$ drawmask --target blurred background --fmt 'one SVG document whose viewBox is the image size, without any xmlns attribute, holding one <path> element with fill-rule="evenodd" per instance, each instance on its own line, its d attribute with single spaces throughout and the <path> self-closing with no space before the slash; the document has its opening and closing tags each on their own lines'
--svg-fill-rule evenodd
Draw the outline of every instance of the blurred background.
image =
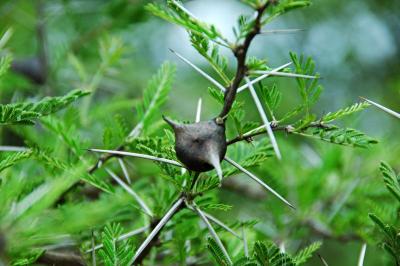
<svg viewBox="0 0 400 266">
<path fill-rule="evenodd" d="M 11 27 L 14 33 L 7 47 L 14 55 L 13 72 L 0 86 L 0 103 L 14 102 L 22 99 L 63 94 L 84 84 L 77 68 L 76 58 L 83 63 L 87 75 L 93 75 L 100 66 L 100 41 L 115 37 L 123 44 L 122 59 L 106 72 L 99 85 L 93 100 L 98 108 L 107 107 L 102 115 L 95 117 L 90 129 L 99 132 L 97 143 L 101 143 L 102 123 L 110 123 L 114 114 L 121 113 L 134 121 L 135 117 L 131 105 L 140 97 L 149 78 L 166 59 L 177 64 L 177 77 L 164 112 L 182 120 L 193 120 L 197 101 L 200 96 L 204 103 L 203 118 L 210 118 L 218 112 L 218 106 L 206 91 L 210 84 L 172 54 L 168 48 L 178 51 L 207 72 L 213 73 L 205 60 L 191 47 L 187 34 L 183 29 L 156 18 L 144 10 L 144 5 L 151 1 L 137 0 L 35 0 L 1 0 L 0 5 L 0 33 Z M 390 203 L 390 198 L 373 197 L 385 191 L 378 170 L 379 160 L 389 161 L 395 168 L 400 169 L 400 122 L 373 107 L 342 122 L 346 126 L 359 129 L 378 139 L 381 143 L 368 150 L 345 148 L 280 134 L 278 141 L 282 146 L 284 160 L 280 163 L 273 161 L 267 166 L 257 170 L 259 174 L 271 175 L 276 186 L 298 200 L 300 210 L 304 204 L 303 212 L 294 219 L 290 211 L 278 207 L 256 200 L 250 201 L 254 208 L 248 208 L 249 202 L 241 202 L 241 195 L 226 189 L 218 197 L 225 202 L 236 206 L 230 214 L 244 219 L 255 218 L 259 220 L 258 230 L 267 237 L 283 243 L 288 239 L 297 239 L 296 242 L 325 239 L 320 254 L 332 265 L 355 265 L 361 244 L 365 240 L 369 243 L 365 265 L 381 265 L 390 262 L 376 244 L 377 239 L 370 234 L 374 229 L 367 217 L 374 203 Z M 320 102 L 315 106 L 315 113 L 320 115 L 360 101 L 360 95 L 400 112 L 400 1 L 394 0 L 377 1 L 373 0 L 314 0 L 312 6 L 291 12 L 268 25 L 265 29 L 302 29 L 298 32 L 289 34 L 267 34 L 258 36 L 251 46 L 250 54 L 267 60 L 271 68 L 290 62 L 289 51 L 310 56 L 315 60 L 317 70 L 322 77 L 321 83 L 324 87 Z M 233 38 L 232 28 L 240 14 L 252 14 L 250 8 L 235 0 L 195 0 L 184 2 L 186 7 L 199 18 L 215 25 L 228 37 Z M 294 107 L 299 100 L 295 90 L 295 81 L 282 78 L 274 78 L 283 94 L 282 112 Z M 1 129 L 1 141 L 3 145 L 16 145 L 22 142 L 12 131 Z M 339 210 L 335 207 L 349 185 L 354 186 Z M 228 59 L 232 74 L 235 67 L 235 61 L 229 51 L 222 50 Z M 247 106 L 249 119 L 259 119 L 251 106 Z M 312 216 L 312 226 L 306 230 L 299 226 Z M 82 136 L 92 139 L 96 134 L 86 132 L 88 128 L 82 128 Z M 126 99 L 126 104 L 114 108 L 110 103 Z M 251 98 L 244 92 L 238 97 L 245 102 Z M 309 265 L 322 265 L 317 257 Z M 306 194 L 312 197 L 302 202 L 302 196 Z M 371 193 L 374 186 L 378 192 Z M 262 198 L 268 197 L 260 192 Z"/>
</svg>

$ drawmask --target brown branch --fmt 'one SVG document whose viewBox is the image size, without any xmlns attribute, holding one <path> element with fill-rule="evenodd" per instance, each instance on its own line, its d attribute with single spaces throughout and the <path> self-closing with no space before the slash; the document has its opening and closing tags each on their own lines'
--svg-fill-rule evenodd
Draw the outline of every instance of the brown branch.
<svg viewBox="0 0 400 266">
<path fill-rule="evenodd" d="M 80 266 L 85 265 L 81 257 L 81 256 L 71 252 L 63 252 L 49 251 L 45 251 L 45 253 L 39 257 L 39 259 L 35 262 L 47 265 L 68 266 Z"/>
<path fill-rule="evenodd" d="M 222 110 L 218 117 L 224 120 L 231 109 L 236 97 L 237 91 L 238 88 L 247 71 L 246 62 L 246 58 L 248 50 L 252 41 L 256 35 L 260 33 L 262 22 L 261 22 L 264 11 L 266 10 L 270 3 L 268 0 L 264 5 L 257 9 L 257 16 L 254 22 L 253 28 L 247 35 L 243 43 L 235 48 L 233 52 L 237 60 L 237 68 L 236 73 L 234 79 L 232 83 L 226 91 L 224 99 L 224 105 Z"/>
<path fill-rule="evenodd" d="M 274 131 L 284 131 L 287 133 L 294 133 L 303 131 L 309 128 L 328 128 L 332 126 L 321 123 L 323 122 L 316 121 L 318 122 L 313 122 L 308 125 L 307 126 L 302 128 L 298 131 L 294 131 L 294 127 L 291 125 L 279 126 L 273 122 L 270 123 L 271 129 Z M 265 129 L 258 131 L 251 134 L 245 134 L 239 135 L 232 139 L 227 141 L 227 145 L 230 145 L 240 141 L 251 141 L 253 137 L 263 134 L 267 133 L 266 129 Z"/>
</svg>

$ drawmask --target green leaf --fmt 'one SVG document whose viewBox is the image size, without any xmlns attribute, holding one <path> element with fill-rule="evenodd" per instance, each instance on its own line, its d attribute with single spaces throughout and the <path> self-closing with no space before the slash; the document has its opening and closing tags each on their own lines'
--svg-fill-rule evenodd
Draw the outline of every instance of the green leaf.
<svg viewBox="0 0 400 266">
<path fill-rule="evenodd" d="M 363 110 L 367 108 L 370 104 L 366 102 L 359 102 L 361 103 L 356 103 L 350 106 L 332 113 L 332 112 L 327 113 L 327 114 L 322 117 L 321 122 L 327 123 L 349 115 Z"/>
<path fill-rule="evenodd" d="M 400 202 L 400 177 L 398 177 L 394 171 L 387 163 L 381 161 L 380 170 L 384 178 L 384 182 L 387 188 L 396 199 Z"/>
<path fill-rule="evenodd" d="M 168 8 L 163 6 L 159 4 L 151 3 L 146 6 L 146 10 L 163 19 L 172 23 L 177 24 L 187 29 L 188 31 L 196 33 L 204 36 L 211 40 L 215 40 L 219 38 L 223 40 L 223 38 L 219 31 L 213 25 L 209 25 L 203 22 L 192 16 L 192 14 L 188 13 L 186 9 L 182 8 L 182 5 L 177 1 L 167 0 Z"/>
<path fill-rule="evenodd" d="M 35 124 L 32 120 L 37 118 L 51 114 L 56 112 L 66 107 L 78 99 L 89 94 L 89 91 L 74 90 L 64 96 L 58 97 L 46 97 L 38 102 L 34 103 L 29 103 L 29 102 L 0 105 L 0 124 Z"/>
<path fill-rule="evenodd" d="M 306 116 L 309 116 L 311 106 L 318 100 L 321 93 L 323 89 L 318 83 L 319 82 L 318 78 L 314 79 L 296 78 L 299 89 L 300 94 L 302 98 L 303 104 L 306 112 Z M 302 54 L 299 58 L 295 53 L 290 52 L 290 56 L 295 67 L 295 73 L 307 75 L 317 76 L 318 77 L 319 75 L 315 73 L 315 64 L 311 57 L 309 57 L 306 60 Z"/>
<path fill-rule="evenodd" d="M 0 172 L 9 167 L 10 167 L 23 160 L 30 157 L 32 155 L 32 151 L 30 150 L 21 152 L 13 153 L 10 154 L 8 152 L 7 155 L 2 155 L 0 158 L 1 158 L 0 165 Z"/>
<path fill-rule="evenodd" d="M 171 88 L 174 77 L 175 71 L 175 67 L 171 64 L 167 62 L 162 65 L 161 68 L 156 75 L 154 75 L 148 84 L 146 90 L 144 91 L 142 103 L 138 105 L 136 109 L 138 114 L 139 120 L 142 125 L 143 129 L 146 129 L 152 122 L 155 115 L 158 114 L 158 110 L 166 100 L 169 92 Z"/>
<path fill-rule="evenodd" d="M 322 243 L 318 241 L 317 241 L 304 248 L 298 252 L 297 253 L 293 258 L 297 266 L 298 265 L 305 263 L 309 258 L 311 258 L 313 253 L 321 247 Z"/>
<path fill-rule="evenodd" d="M 261 96 L 264 101 L 266 104 L 268 110 L 271 114 L 273 117 L 273 114 L 276 109 L 279 105 L 281 101 L 282 97 L 282 95 L 280 91 L 278 89 L 275 83 L 272 87 L 262 86 L 261 92 Z"/>
<path fill-rule="evenodd" d="M 102 239 L 103 247 L 99 251 L 100 256 L 103 261 L 104 265 L 109 266 L 128 266 L 131 259 L 133 258 L 134 254 L 133 246 L 131 245 L 130 241 L 116 241 L 118 237 L 122 234 L 123 229 L 119 223 L 112 223 L 111 225 L 107 225 L 104 229 L 102 235 Z"/>
<path fill-rule="evenodd" d="M 193 46 L 210 64 L 215 71 L 220 77 L 224 82 L 225 86 L 228 86 L 230 84 L 230 80 L 225 73 L 228 65 L 227 58 L 220 55 L 218 45 L 214 44 L 211 48 L 208 39 L 201 35 L 194 33 L 190 33 L 190 40 Z"/>
<path fill-rule="evenodd" d="M 221 266 L 226 266 L 230 265 L 228 258 L 227 259 L 222 250 L 213 238 L 208 238 L 208 240 L 207 249 L 209 250 L 213 257 L 216 263 Z"/>
<path fill-rule="evenodd" d="M 367 148 L 374 144 L 379 143 L 374 139 L 357 130 L 349 128 L 341 128 L 334 126 L 325 126 L 323 127 L 307 127 L 298 131 L 291 132 L 297 134 L 308 137 L 316 138 L 328 142 L 341 145 L 348 146 L 356 147 Z"/>
</svg>

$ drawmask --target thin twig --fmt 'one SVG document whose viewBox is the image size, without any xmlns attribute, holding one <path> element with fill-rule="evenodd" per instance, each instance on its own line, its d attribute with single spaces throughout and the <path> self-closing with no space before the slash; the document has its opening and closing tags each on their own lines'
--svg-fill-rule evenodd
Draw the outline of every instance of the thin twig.
<svg viewBox="0 0 400 266">
<path fill-rule="evenodd" d="M 230 160 L 227 156 L 223 159 L 226 161 L 248 176 L 261 185 L 265 188 L 272 193 L 287 205 L 292 208 L 294 209 L 296 208 L 283 197 L 278 193 L 266 184 L 260 179 L 256 176 L 247 170 L 237 163 L 231 159 Z"/>
<path fill-rule="evenodd" d="M 257 10 L 256 18 L 253 25 L 253 29 L 248 33 L 244 40 L 243 44 L 237 46 L 233 51 L 235 56 L 237 60 L 237 67 L 235 76 L 232 83 L 229 88 L 225 91 L 224 103 L 223 107 L 218 117 L 225 118 L 231 109 L 236 97 L 237 92 L 240 84 L 247 71 L 246 62 L 246 58 L 248 50 L 252 41 L 256 35 L 260 33 L 261 27 L 261 22 L 264 12 L 268 7 L 272 1 L 268 1 Z"/>
</svg>

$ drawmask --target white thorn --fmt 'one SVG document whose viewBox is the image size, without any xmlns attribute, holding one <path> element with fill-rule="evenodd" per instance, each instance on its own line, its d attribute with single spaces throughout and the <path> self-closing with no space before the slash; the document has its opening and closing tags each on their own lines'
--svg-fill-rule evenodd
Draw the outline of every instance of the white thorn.
<svg viewBox="0 0 400 266">
<path fill-rule="evenodd" d="M 260 115 L 268 134 L 272 145 L 276 154 L 277 157 L 280 161 L 281 157 L 281 154 L 271 127 L 267 117 L 264 111 L 261 103 L 258 97 L 252 84 L 250 84 L 250 81 L 248 77 L 245 77 L 245 81 L 249 84 L 249 89 L 255 103 L 258 111 Z"/>
<path fill-rule="evenodd" d="M 363 244 L 360 251 L 358 262 L 358 266 L 363 266 L 364 262 L 365 256 L 367 245 L 368 244 L 364 243 Z"/>
<path fill-rule="evenodd" d="M 251 178 L 265 188 L 272 193 L 278 198 L 290 207 L 294 209 L 296 208 L 283 197 L 273 189 L 266 184 L 260 179 L 256 176 L 228 157 L 226 157 L 223 159 Z"/>
<path fill-rule="evenodd" d="M 129 134 L 128 137 L 135 137 L 139 136 L 140 133 L 143 127 L 143 123 L 141 122 L 137 124 L 132 130 Z"/>
<path fill-rule="evenodd" d="M 96 266 L 96 259 L 95 244 L 94 233 L 92 229 L 92 236 L 91 240 L 92 250 L 92 266 Z"/>
<path fill-rule="evenodd" d="M 120 241 L 131 237 L 138 234 L 145 232 L 149 227 L 150 226 L 146 226 L 139 228 L 124 234 L 120 236 L 116 239 L 116 241 Z M 97 250 L 103 247 L 103 244 L 100 244 L 93 247 L 90 249 L 85 251 L 85 253 L 89 253 L 95 250 Z"/>
<path fill-rule="evenodd" d="M 14 151 L 16 152 L 27 151 L 30 149 L 26 147 L 12 146 L 0 146 L 0 151 Z"/>
<path fill-rule="evenodd" d="M 119 163 L 125 177 L 129 185 L 130 183 L 131 185 L 131 180 L 128 172 L 124 162 L 122 158 L 118 158 Z"/>
<path fill-rule="evenodd" d="M 196 123 L 200 122 L 201 118 L 202 104 L 202 98 L 199 98 L 197 106 L 195 121 Z"/>
<path fill-rule="evenodd" d="M 263 71 L 254 71 L 250 73 L 265 75 L 263 74 L 268 74 L 272 76 L 276 76 L 291 77 L 298 78 L 315 79 L 319 77 L 315 76 L 307 75 L 292 73 L 281 72 Z"/>
<path fill-rule="evenodd" d="M 392 110 L 377 103 L 362 97 L 360 97 L 369 103 L 388 113 L 400 119 L 400 114 L 395 112 L 395 111 Z"/>
<path fill-rule="evenodd" d="M 161 158 L 149 155 L 136 153 L 120 151 L 113 150 L 95 149 L 87 149 L 90 151 L 102 153 L 106 153 L 120 155 L 134 157 L 150 160 L 167 163 L 170 164 L 180 167 L 183 167 L 183 165 L 176 161 L 163 158 Z"/>
<path fill-rule="evenodd" d="M 225 87 L 218 82 L 202 70 L 196 66 L 187 59 L 178 53 L 171 49 L 170 50 L 170 51 L 180 58 L 183 61 L 189 65 L 202 75 L 204 77 L 212 83 L 222 91 L 224 92 L 226 90 Z"/>
<path fill-rule="evenodd" d="M 222 242 L 217 234 L 208 220 L 204 213 L 195 205 L 193 205 L 193 208 L 197 213 L 206 225 L 210 233 L 216 242 L 223 252 L 225 256 L 232 265 L 232 263 L 231 258 L 223 245 Z"/>
<path fill-rule="evenodd" d="M 184 200 L 183 198 L 179 198 L 168 211 L 156 226 L 145 240 L 140 246 L 136 252 L 135 255 L 129 263 L 128 265 L 132 265 L 151 241 L 163 227 L 171 218 L 178 208 L 182 203 Z"/>
<path fill-rule="evenodd" d="M 174 0 L 171 1 L 177 6 L 184 12 L 188 14 L 190 16 L 196 20 L 200 21 L 195 15 L 188 10 L 182 5 L 176 1 Z"/>
<path fill-rule="evenodd" d="M 120 179 L 117 175 L 107 168 L 105 168 L 105 169 L 110 176 L 124 189 L 135 198 L 135 199 L 143 209 L 145 213 L 151 217 L 153 216 L 152 212 L 151 211 L 144 201 L 140 198 L 138 194 L 134 191 Z"/>
<path fill-rule="evenodd" d="M 242 239 L 236 232 L 221 221 L 216 218 L 210 214 L 207 213 L 203 211 L 203 214 L 210 220 L 216 224 L 217 224 L 233 235 L 240 239 Z M 192 206 L 188 205 L 187 207 L 192 210 L 194 210 Z"/>
<path fill-rule="evenodd" d="M 301 31 L 305 31 L 302 29 L 274 29 L 276 30 L 270 29 L 272 30 L 263 30 L 259 33 L 262 34 L 278 34 L 283 33 L 283 34 L 300 32 Z"/>
<path fill-rule="evenodd" d="M 265 74 L 261 76 L 256 78 L 249 83 L 244 84 L 243 86 L 239 87 L 237 91 L 238 93 L 244 90 L 250 86 L 248 85 L 252 85 L 270 76 L 270 74 Z M 292 62 L 289 62 L 289 63 L 282 65 L 270 71 L 274 73 L 279 71 L 292 64 Z"/>
<path fill-rule="evenodd" d="M 221 167 L 220 160 L 218 154 L 215 152 L 211 152 L 209 156 L 210 156 L 210 160 L 209 163 L 214 167 L 216 171 L 220 182 L 219 181 L 219 186 L 221 186 L 223 177 L 223 173 Z"/>
<path fill-rule="evenodd" d="M 244 228 L 242 225 L 241 229 L 242 233 L 242 237 L 244 249 L 244 253 L 246 257 L 249 257 L 249 254 L 247 241 Z"/>
</svg>

